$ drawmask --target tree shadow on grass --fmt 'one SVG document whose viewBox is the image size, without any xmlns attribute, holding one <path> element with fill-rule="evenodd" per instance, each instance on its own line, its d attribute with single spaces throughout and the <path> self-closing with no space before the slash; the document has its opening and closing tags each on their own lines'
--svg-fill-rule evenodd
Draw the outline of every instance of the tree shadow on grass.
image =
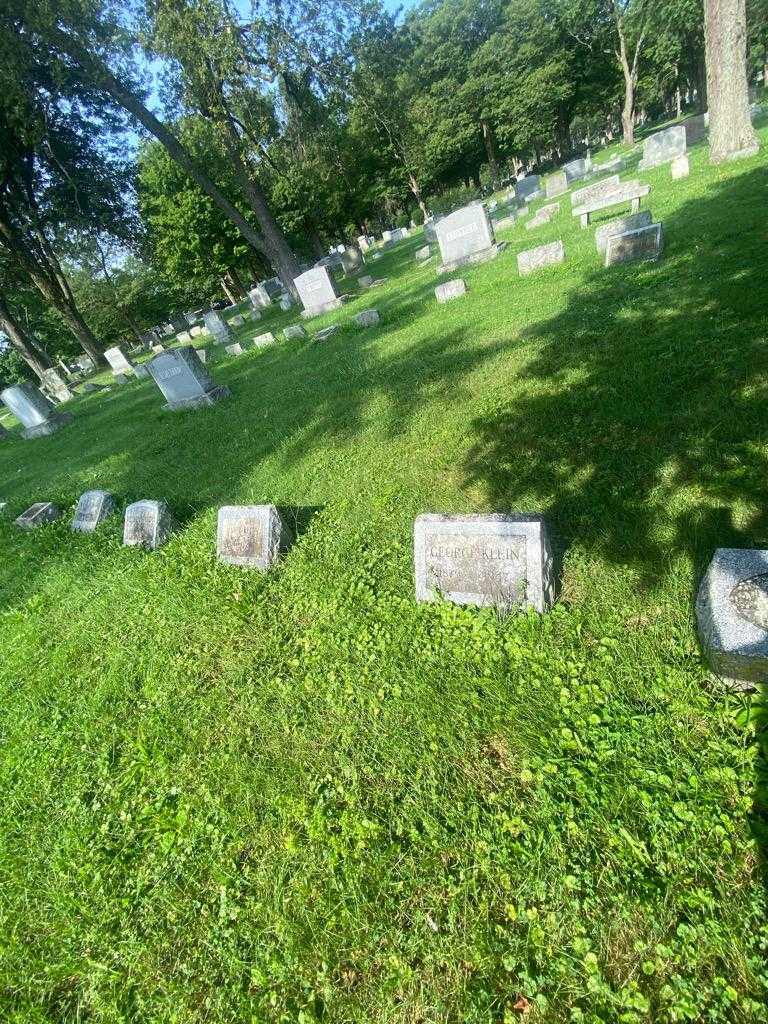
<svg viewBox="0 0 768 1024">
<path fill-rule="evenodd" d="M 565 543 L 577 539 L 616 563 L 634 565 L 649 586 L 674 552 L 687 552 L 700 569 L 716 546 L 745 546 L 768 542 L 768 454 L 767 445 L 768 352 L 764 262 L 765 234 L 760 196 L 765 194 L 768 170 L 761 168 L 719 181 L 702 197 L 683 204 L 664 222 L 667 250 L 661 262 L 594 270 L 557 316 L 527 328 L 526 337 L 539 343 L 538 353 L 523 372 L 524 390 L 508 405 L 474 421 L 478 439 L 465 466 L 470 481 L 484 485 L 492 508 L 517 508 L 523 497 L 528 510 L 545 511 Z"/>
</svg>

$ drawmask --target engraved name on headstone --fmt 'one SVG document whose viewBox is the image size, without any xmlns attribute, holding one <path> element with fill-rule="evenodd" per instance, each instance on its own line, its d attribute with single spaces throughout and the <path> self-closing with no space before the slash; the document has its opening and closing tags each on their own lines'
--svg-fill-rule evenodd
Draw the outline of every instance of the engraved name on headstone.
<svg viewBox="0 0 768 1024">
<path fill-rule="evenodd" d="M 150 374 L 166 399 L 166 404 L 163 408 L 175 411 L 211 405 L 218 401 L 231 395 L 229 388 L 216 384 L 198 357 L 194 347 L 187 346 L 164 352 L 147 363 Z"/>
<path fill-rule="evenodd" d="M 607 241 L 605 257 L 605 267 L 617 264 L 634 261 L 655 260 L 661 256 L 663 249 L 663 231 L 661 223 L 655 223 L 620 234 L 609 237 Z"/>
<path fill-rule="evenodd" d="M 285 550 L 294 538 L 274 504 L 253 506 L 224 506 L 219 509 L 217 529 L 217 556 L 220 560 L 234 565 L 267 571 L 278 559 L 280 552 Z"/>
<path fill-rule="evenodd" d="M 116 503 L 113 495 L 109 492 L 102 490 L 96 489 L 83 493 L 80 497 L 76 508 L 71 527 L 73 531 L 87 533 L 93 532 L 100 524 L 106 518 L 116 510 Z"/>
<path fill-rule="evenodd" d="M 443 218 L 437 226 L 437 238 L 443 265 L 438 269 L 438 273 L 451 271 L 465 264 L 491 259 L 498 255 L 500 248 L 495 242 L 492 225 L 485 210 L 481 204 L 470 204 Z"/>
</svg>

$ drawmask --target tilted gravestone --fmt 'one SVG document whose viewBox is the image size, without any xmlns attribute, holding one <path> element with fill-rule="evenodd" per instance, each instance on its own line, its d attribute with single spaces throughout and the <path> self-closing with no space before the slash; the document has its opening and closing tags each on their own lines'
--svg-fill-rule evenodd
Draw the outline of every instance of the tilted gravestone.
<svg viewBox="0 0 768 1024">
<path fill-rule="evenodd" d="M 253 342 L 254 347 L 263 347 L 275 342 L 275 338 L 273 332 L 267 332 L 254 337 Z"/>
<path fill-rule="evenodd" d="M 768 681 L 768 550 L 721 548 L 717 549 L 699 588 L 696 603 L 696 614 L 700 640 L 706 657 L 713 671 L 726 679 L 756 683 Z"/>
<path fill-rule="evenodd" d="M 71 526 L 73 531 L 87 533 L 93 532 L 101 523 L 105 519 L 116 510 L 116 503 L 113 495 L 106 491 L 97 489 L 85 492 L 79 498 Z"/>
<path fill-rule="evenodd" d="M 564 248 L 562 240 L 559 240 L 519 253 L 517 257 L 517 263 L 520 276 L 526 276 L 536 270 L 546 266 L 562 263 L 564 259 Z"/>
<path fill-rule="evenodd" d="M 485 210 L 480 204 L 470 204 L 443 218 L 437 226 L 437 239 L 443 264 L 438 269 L 438 273 L 450 272 L 464 265 L 496 258 L 502 247 L 496 243 L 491 223 Z"/>
<path fill-rule="evenodd" d="M 682 125 L 677 125 L 651 135 L 644 141 L 643 152 L 643 158 L 638 166 L 640 170 L 652 168 L 671 161 L 676 157 L 685 153 L 687 149 L 686 128 Z"/>
<path fill-rule="evenodd" d="M 319 330 L 314 334 L 314 339 L 318 341 L 323 341 L 337 333 L 340 329 L 339 324 L 333 324 Z"/>
<path fill-rule="evenodd" d="M 455 279 L 439 285 L 435 288 L 435 295 L 438 303 L 443 304 L 460 297 L 466 293 L 466 283 L 461 279 Z"/>
<path fill-rule="evenodd" d="M 224 398 L 230 397 L 231 393 L 227 386 L 216 385 L 198 357 L 194 347 L 187 346 L 165 352 L 151 360 L 147 365 L 153 379 L 167 400 L 163 408 L 174 411 L 199 408 L 203 406 L 209 406 Z"/>
<path fill-rule="evenodd" d="M 568 183 L 585 178 L 591 171 L 591 158 L 581 158 L 569 162 L 564 165 L 562 169 L 566 176 Z"/>
<path fill-rule="evenodd" d="M 296 278 L 294 283 L 304 308 L 302 315 L 306 317 L 314 316 L 340 307 L 342 302 L 337 293 L 332 279 L 327 269 L 321 266 L 313 268 Z"/>
<path fill-rule="evenodd" d="M 376 309 L 367 309 L 355 315 L 354 320 L 356 324 L 362 327 L 371 326 L 380 323 L 380 315 Z"/>
<path fill-rule="evenodd" d="M 568 191 L 569 184 L 566 172 L 562 170 L 551 175 L 546 179 L 545 188 L 547 198 L 553 198 L 561 195 Z"/>
<path fill-rule="evenodd" d="M 225 346 L 225 350 L 228 354 L 232 356 L 236 356 L 240 355 L 244 353 L 241 343 L 233 343 L 233 344 Z"/>
<path fill-rule="evenodd" d="M 19 516 L 15 521 L 15 525 L 22 529 L 28 530 L 36 528 L 59 518 L 62 513 L 58 506 L 51 502 L 39 502 L 34 504 Z"/>
<path fill-rule="evenodd" d="M 597 228 L 595 234 L 597 252 L 604 256 L 609 238 L 614 236 L 624 234 L 638 228 L 645 227 L 652 223 L 652 216 L 650 211 L 642 211 L 638 213 L 615 219 Z"/>
<path fill-rule="evenodd" d="M 663 231 L 661 223 L 655 223 L 620 234 L 609 237 L 606 244 L 605 263 L 606 267 L 622 263 L 634 261 L 656 260 L 661 256 L 663 249 Z"/>
<path fill-rule="evenodd" d="M 542 206 L 531 219 L 527 222 L 525 226 L 527 230 L 531 230 L 550 222 L 553 218 L 560 210 L 560 202 Z"/>
<path fill-rule="evenodd" d="M 130 373 L 133 369 L 133 363 L 123 352 L 119 346 L 114 346 L 104 351 L 104 356 L 114 374 L 123 373 L 121 374 Z"/>
<path fill-rule="evenodd" d="M 26 439 L 31 439 L 52 434 L 74 420 L 72 414 L 67 412 L 59 412 L 47 398 L 34 385 L 25 382 L 5 389 L 0 394 L 0 399 L 22 424 L 22 436 Z"/>
<path fill-rule="evenodd" d="M 286 340 L 292 340 L 298 338 L 305 338 L 307 335 L 306 331 L 303 326 L 296 324 L 298 325 L 290 325 L 284 329 L 283 333 Z"/>
<path fill-rule="evenodd" d="M 254 506 L 224 506 L 219 509 L 217 528 L 217 556 L 219 560 L 235 565 L 267 571 L 277 561 L 281 552 L 286 550 L 294 537 L 275 506 L 271 505 Z"/>
<path fill-rule="evenodd" d="M 620 183 L 619 175 L 615 174 L 599 181 L 574 191 L 571 195 L 571 208 L 590 203 L 594 200 L 611 194 L 616 191 Z"/>
<path fill-rule="evenodd" d="M 52 397 L 57 401 L 61 403 L 69 400 L 73 397 L 73 393 L 66 382 L 58 371 L 54 368 L 50 368 L 43 371 L 41 378 L 41 384 Z"/>
<path fill-rule="evenodd" d="M 429 245 L 425 245 L 417 250 L 414 255 L 417 262 L 423 262 L 430 259 L 431 255 L 431 249 Z"/>
<path fill-rule="evenodd" d="M 442 597 L 457 604 L 487 606 L 508 609 L 516 605 L 543 612 L 548 609 L 554 599 L 554 580 L 553 561 L 544 521 L 540 516 L 518 515 L 440 515 L 427 514 L 417 517 L 414 528 L 415 576 L 417 601 L 433 601 Z"/>
<path fill-rule="evenodd" d="M 125 511 L 123 535 L 123 545 L 128 546 L 141 546 L 153 550 L 158 548 L 164 544 L 178 526 L 165 501 L 145 499 L 129 505 Z"/>
<path fill-rule="evenodd" d="M 217 311 L 212 310 L 204 314 L 204 320 L 206 328 L 212 336 L 216 344 L 223 345 L 229 343 L 232 339 L 232 333 L 227 324 Z"/>
</svg>

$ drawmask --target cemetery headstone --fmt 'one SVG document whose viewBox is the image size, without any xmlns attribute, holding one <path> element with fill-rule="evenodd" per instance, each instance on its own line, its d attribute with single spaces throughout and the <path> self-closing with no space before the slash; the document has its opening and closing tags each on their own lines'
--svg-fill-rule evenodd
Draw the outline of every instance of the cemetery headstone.
<svg viewBox="0 0 768 1024">
<path fill-rule="evenodd" d="M 194 348 L 187 346 L 165 352 L 153 359 L 147 364 L 150 374 L 166 399 L 166 403 L 162 408 L 174 411 L 211 406 L 216 402 L 231 395 L 231 390 L 227 386 L 216 385 L 200 360 Z"/>
<path fill-rule="evenodd" d="M 217 556 L 219 560 L 233 565 L 266 571 L 278 561 L 279 555 L 289 547 L 293 540 L 293 535 L 274 505 L 253 506 L 224 506 L 219 509 L 217 528 Z"/>
<path fill-rule="evenodd" d="M 302 315 L 306 317 L 311 317 L 341 307 L 342 301 L 338 296 L 332 278 L 325 267 L 317 267 L 311 269 L 293 280 L 304 308 Z"/>
<path fill-rule="evenodd" d="M 160 353 L 165 352 L 165 346 L 158 342 L 151 346 L 151 351 L 156 354 Z"/>
<path fill-rule="evenodd" d="M 598 165 L 593 165 L 593 173 L 598 174 L 611 174 L 621 172 L 624 168 L 624 159 L 620 156 L 615 156 L 608 161 Z"/>
<path fill-rule="evenodd" d="M 452 271 L 462 266 L 495 258 L 501 250 L 502 246 L 496 243 L 491 223 L 483 206 L 479 204 L 472 204 L 455 211 L 441 220 L 437 228 L 437 239 L 443 264 L 438 269 L 438 274 Z"/>
<path fill-rule="evenodd" d="M 673 180 L 681 179 L 689 176 L 690 168 L 687 153 L 674 158 L 671 162 L 671 176 Z"/>
<path fill-rule="evenodd" d="M 234 356 L 242 355 L 244 351 L 240 343 L 233 343 L 233 344 L 225 346 L 225 350 L 229 355 Z"/>
<path fill-rule="evenodd" d="M 284 329 L 283 333 L 286 340 L 290 340 L 307 337 L 307 333 L 303 326 L 296 324 L 298 325 L 290 325 Z"/>
<path fill-rule="evenodd" d="M 51 502 L 39 502 L 32 505 L 15 520 L 15 525 L 22 529 L 29 530 L 34 529 L 59 518 L 62 513 L 58 506 Z"/>
<path fill-rule="evenodd" d="M 554 600 L 554 579 L 553 560 L 544 519 L 531 515 L 440 515 L 426 514 L 416 518 L 414 530 L 416 601 L 433 601 L 442 598 L 463 605 L 490 606 L 506 610 L 516 605 L 545 612 Z"/>
<path fill-rule="evenodd" d="M 569 162 L 563 165 L 562 171 L 564 172 L 568 183 L 585 178 L 591 172 L 591 160 L 588 158 L 581 158 Z"/>
<path fill-rule="evenodd" d="M 339 331 L 340 327 L 336 324 L 334 324 L 317 331 L 314 336 L 315 340 L 319 341 L 323 341 L 335 334 Z"/>
<path fill-rule="evenodd" d="M 245 320 L 243 316 L 238 314 L 229 319 L 229 327 L 240 327 L 245 324 Z"/>
<path fill-rule="evenodd" d="M 368 288 L 372 285 L 374 280 L 371 275 L 363 275 L 358 278 L 358 283 L 361 288 Z"/>
<path fill-rule="evenodd" d="M 562 240 L 559 240 L 519 253 L 517 257 L 517 263 L 520 276 L 525 276 L 542 267 L 562 263 L 564 259 L 564 248 Z"/>
<path fill-rule="evenodd" d="M 716 551 L 699 588 L 696 603 L 696 614 L 700 640 L 709 665 L 716 674 L 726 679 L 740 681 L 755 684 L 768 680 L 768 550 L 721 548 Z"/>
<path fill-rule="evenodd" d="M 149 370 L 146 364 L 142 363 L 138 363 L 134 365 L 133 370 L 134 374 L 137 379 L 148 379 L 150 376 Z"/>
<path fill-rule="evenodd" d="M 67 401 L 73 397 L 73 393 L 66 382 L 58 371 L 54 367 L 44 370 L 41 376 L 41 383 L 52 397 L 57 401 L 61 403 Z"/>
<path fill-rule="evenodd" d="M 257 336 L 253 340 L 254 347 L 263 347 L 275 342 L 275 338 L 273 332 L 266 332 Z"/>
<path fill-rule="evenodd" d="M 532 218 L 527 222 L 525 226 L 527 230 L 534 229 L 550 222 L 560 209 L 560 203 L 546 205 L 540 208 Z"/>
<path fill-rule="evenodd" d="M 620 235 L 639 228 L 649 226 L 652 222 L 652 216 L 650 211 L 641 211 L 641 212 L 612 220 L 598 227 L 595 233 L 595 240 L 598 253 L 604 256 L 609 238 L 615 235 Z"/>
<path fill-rule="evenodd" d="M 354 320 L 357 325 L 363 327 L 371 326 L 380 322 L 380 315 L 376 309 L 367 309 L 355 315 Z"/>
<path fill-rule="evenodd" d="M 537 195 L 541 190 L 541 180 L 539 175 L 528 175 L 518 180 L 515 185 L 515 197 L 519 200 L 524 201 Z"/>
<path fill-rule="evenodd" d="M 71 527 L 74 532 L 92 533 L 101 523 L 105 519 L 116 510 L 116 503 L 113 495 L 109 492 L 102 490 L 96 489 L 82 493 L 80 497 L 76 508 Z"/>
<path fill-rule="evenodd" d="M 128 546 L 142 546 L 151 550 L 157 549 L 165 543 L 178 526 L 165 501 L 145 499 L 136 502 L 128 506 L 125 511 L 123 537 L 123 545 Z"/>
<path fill-rule="evenodd" d="M 417 250 L 415 254 L 415 260 L 418 262 L 423 262 L 431 258 L 431 250 L 429 245 L 425 245 Z"/>
<path fill-rule="evenodd" d="M 251 304 L 254 310 L 258 311 L 264 308 L 268 308 L 271 304 L 271 300 L 266 290 L 260 284 L 254 288 L 250 289 L 248 293 Z"/>
<path fill-rule="evenodd" d="M 115 373 L 113 378 L 115 383 L 118 385 L 124 385 L 130 383 L 130 379 L 127 374 L 121 373 Z"/>
<path fill-rule="evenodd" d="M 708 132 L 708 119 L 705 114 L 700 114 L 686 119 L 683 124 L 686 134 L 686 143 L 688 147 L 705 138 Z"/>
<path fill-rule="evenodd" d="M 676 157 L 685 153 L 687 148 L 686 128 L 682 125 L 676 125 L 651 135 L 644 141 L 643 152 L 643 157 L 638 167 L 642 170 L 652 168 L 671 161 Z"/>
<path fill-rule="evenodd" d="M 569 184 L 566 172 L 563 169 L 551 175 L 546 179 L 545 186 L 545 190 L 547 198 L 553 198 L 568 192 Z"/>
<path fill-rule="evenodd" d="M 190 330 L 190 334 L 193 339 L 200 336 L 205 332 L 205 328 L 200 325 L 194 325 Z"/>
<path fill-rule="evenodd" d="M 191 343 L 192 339 L 192 335 L 189 330 L 185 330 L 178 333 L 176 337 L 177 341 L 183 344 L 187 344 Z"/>
<path fill-rule="evenodd" d="M 437 228 L 438 220 L 432 220 L 430 221 L 426 221 L 424 225 L 424 237 L 426 242 L 432 244 L 437 244 Z"/>
<path fill-rule="evenodd" d="M 348 246 L 341 252 L 341 259 L 344 270 L 348 275 L 363 267 L 364 262 L 361 250 L 355 246 Z"/>
<path fill-rule="evenodd" d="M 435 288 L 435 295 L 438 303 L 443 304 L 462 296 L 466 293 L 466 283 L 461 279 L 455 279 L 439 285 Z"/>
<path fill-rule="evenodd" d="M 663 248 L 663 231 L 661 223 L 656 223 L 637 228 L 627 232 L 609 237 L 607 241 L 604 266 L 608 267 L 617 264 L 634 261 L 656 260 L 661 256 Z"/>
<path fill-rule="evenodd" d="M 199 348 L 195 350 L 198 358 L 203 364 L 207 364 L 207 350 L 203 348 Z"/>
<path fill-rule="evenodd" d="M 290 294 L 285 292 L 279 299 L 279 305 L 282 311 L 288 311 L 293 308 L 295 304 Z"/>
<path fill-rule="evenodd" d="M 232 340 L 232 334 L 227 324 L 216 310 L 210 310 L 204 314 L 204 320 L 205 326 L 213 338 L 215 343 L 223 346 Z"/>
<path fill-rule="evenodd" d="M 515 225 L 517 219 L 514 214 L 510 214 L 494 222 L 494 230 L 503 230 L 511 228 Z"/>
<path fill-rule="evenodd" d="M 602 198 L 615 192 L 619 186 L 620 182 L 619 174 L 616 174 L 574 191 L 571 195 L 571 208 L 587 204 L 598 198 Z"/>
<path fill-rule="evenodd" d="M 71 413 L 58 411 L 48 399 L 32 383 L 26 382 L 8 387 L 0 393 L 0 399 L 22 424 L 22 436 L 26 439 L 31 439 L 52 434 L 74 420 Z"/>
</svg>

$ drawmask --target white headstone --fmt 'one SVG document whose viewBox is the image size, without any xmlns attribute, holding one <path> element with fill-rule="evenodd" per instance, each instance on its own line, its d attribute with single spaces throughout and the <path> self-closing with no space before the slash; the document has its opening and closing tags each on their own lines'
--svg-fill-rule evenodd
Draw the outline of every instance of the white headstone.
<svg viewBox="0 0 768 1024">
<path fill-rule="evenodd" d="M 0 394 L 0 399 L 22 424 L 22 435 L 26 440 L 51 434 L 65 425 L 72 422 L 73 418 L 70 413 L 57 411 L 51 402 L 31 383 L 25 382 L 5 389 Z"/>
<path fill-rule="evenodd" d="M 644 141 L 643 152 L 643 158 L 639 165 L 639 170 L 648 169 L 671 161 L 676 157 L 685 153 L 687 149 L 686 128 L 682 125 L 676 125 L 651 135 Z"/>
<path fill-rule="evenodd" d="M 118 345 L 105 350 L 104 355 L 111 368 L 114 373 L 126 373 L 131 371 L 133 367 L 133 363 L 123 352 Z"/>
<path fill-rule="evenodd" d="M 51 502 L 39 502 L 34 504 L 30 507 L 15 520 L 15 525 L 22 529 L 28 530 L 36 528 L 59 518 L 62 513 L 58 506 Z"/>
<path fill-rule="evenodd" d="M 304 308 L 304 316 L 313 316 L 340 307 L 341 301 L 336 292 L 332 278 L 325 267 L 314 267 L 295 279 L 294 283 Z"/>
<path fill-rule="evenodd" d="M 536 270 L 546 266 L 562 263 L 564 259 L 564 248 L 562 240 L 559 240 L 519 253 L 517 257 L 517 263 L 520 276 L 526 276 Z"/>
<path fill-rule="evenodd" d="M 471 204 L 451 213 L 437 224 L 437 238 L 442 260 L 442 267 L 437 271 L 451 271 L 463 265 L 494 258 L 500 250 L 496 244 L 491 223 L 482 204 Z"/>
<path fill-rule="evenodd" d="M 443 304 L 462 296 L 466 293 L 466 285 L 463 279 L 455 279 L 437 286 L 435 289 L 435 295 L 438 303 Z"/>
<path fill-rule="evenodd" d="M 212 336 L 216 344 L 224 345 L 231 341 L 232 335 L 228 325 L 216 310 L 211 310 L 203 315 L 206 328 Z"/>
<path fill-rule="evenodd" d="M 212 405 L 223 398 L 229 397 L 231 393 L 228 387 L 216 385 L 198 357 L 194 347 L 188 346 L 165 352 L 153 359 L 147 364 L 151 375 L 167 401 L 164 408 L 175 411 Z"/>
</svg>

